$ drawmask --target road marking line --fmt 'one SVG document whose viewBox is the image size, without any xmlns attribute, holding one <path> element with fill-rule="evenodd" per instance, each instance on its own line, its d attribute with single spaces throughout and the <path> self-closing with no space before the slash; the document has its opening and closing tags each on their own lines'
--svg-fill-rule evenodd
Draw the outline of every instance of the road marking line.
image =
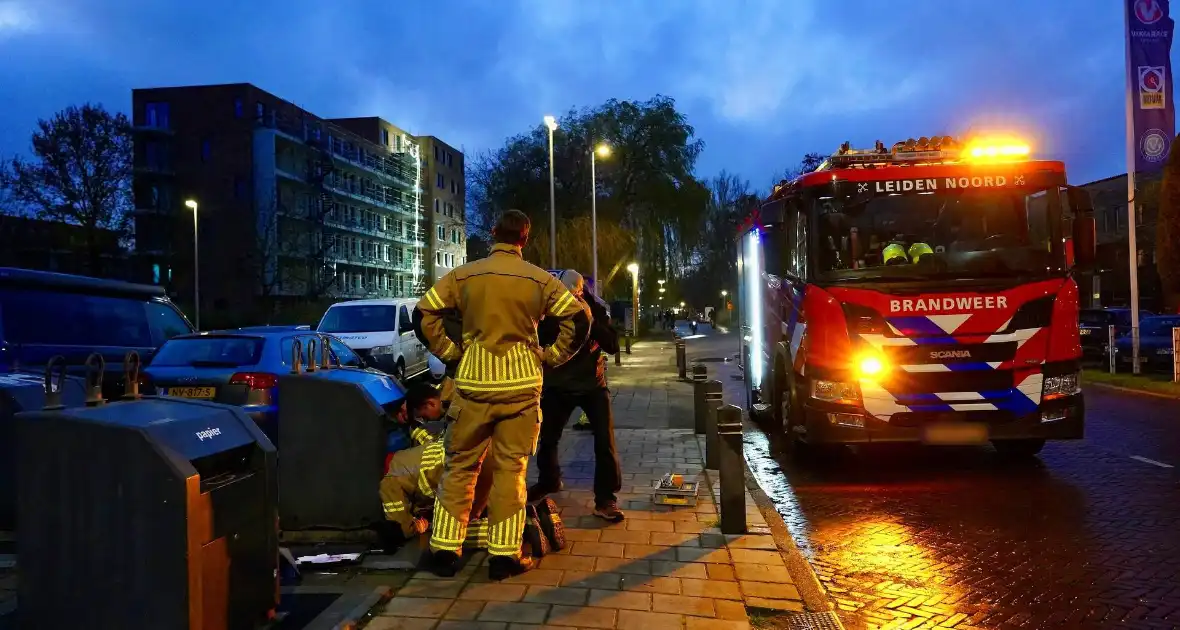
<svg viewBox="0 0 1180 630">
<path fill-rule="evenodd" d="M 1134 460 L 1164 468 L 1173 468 L 1173 465 L 1168 464 L 1144 457 L 1135 455 L 1137 456 L 1131 456 L 1130 458 Z"/>
</svg>

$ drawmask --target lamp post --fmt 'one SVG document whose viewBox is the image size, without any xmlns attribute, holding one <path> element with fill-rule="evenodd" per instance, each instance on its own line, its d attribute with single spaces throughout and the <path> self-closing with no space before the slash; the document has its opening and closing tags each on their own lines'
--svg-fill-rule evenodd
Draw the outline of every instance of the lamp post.
<svg viewBox="0 0 1180 630">
<path fill-rule="evenodd" d="M 632 304 L 633 308 L 632 319 L 632 334 L 637 336 L 638 332 L 639 312 L 639 294 L 638 290 L 639 268 L 638 263 L 632 263 L 627 266 L 627 270 L 631 273 L 632 279 Z"/>
<path fill-rule="evenodd" d="M 601 291 L 599 283 L 598 270 L 597 225 L 596 207 L 597 191 L 597 182 L 595 170 L 596 160 L 596 154 L 604 158 L 609 156 L 611 151 L 609 146 L 602 142 L 591 152 L 592 208 L 592 276 L 594 280 L 594 295 L 601 298 Z"/>
<path fill-rule="evenodd" d="M 198 204 L 196 200 L 192 199 L 185 200 L 185 206 L 192 209 L 193 215 L 194 237 L 194 258 L 193 262 L 194 282 L 194 323 L 197 330 L 200 331 L 200 303 L 199 280 L 199 241 L 198 218 Z"/>
<path fill-rule="evenodd" d="M 554 133 L 558 126 L 555 117 L 551 116 L 545 116 L 544 120 L 549 132 L 548 136 L 550 188 L 550 229 L 551 269 L 557 269 L 556 246 L 556 224 L 555 201 L 554 158 Z"/>
</svg>

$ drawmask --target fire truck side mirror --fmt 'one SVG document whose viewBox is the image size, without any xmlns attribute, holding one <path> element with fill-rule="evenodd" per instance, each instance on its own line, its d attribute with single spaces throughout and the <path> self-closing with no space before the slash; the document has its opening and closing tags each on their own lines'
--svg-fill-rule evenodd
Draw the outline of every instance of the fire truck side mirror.
<svg viewBox="0 0 1180 630">
<path fill-rule="evenodd" d="M 1073 213 L 1072 241 L 1075 267 L 1081 271 L 1089 271 L 1093 269 L 1096 263 L 1096 222 L 1093 215 L 1093 203 L 1087 190 L 1071 186 L 1066 189 L 1066 194 L 1069 206 Z"/>
<path fill-rule="evenodd" d="M 1096 222 L 1092 214 L 1081 217 L 1075 217 L 1073 224 L 1073 233 L 1072 237 L 1075 263 L 1076 268 L 1081 271 L 1091 271 L 1096 263 Z"/>
</svg>

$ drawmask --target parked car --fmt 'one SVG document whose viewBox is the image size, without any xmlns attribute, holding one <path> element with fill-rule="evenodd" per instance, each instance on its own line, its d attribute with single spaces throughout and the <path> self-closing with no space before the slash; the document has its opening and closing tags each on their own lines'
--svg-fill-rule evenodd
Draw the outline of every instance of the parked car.
<svg viewBox="0 0 1180 630">
<path fill-rule="evenodd" d="M 86 357 L 96 352 L 102 355 L 106 364 L 103 385 L 104 396 L 109 399 L 120 397 L 124 392 L 122 361 L 130 350 L 138 352 L 145 363 L 155 350 L 171 338 L 192 333 L 194 328 L 185 317 L 168 299 L 162 287 L 55 273 L 13 268 L 0 268 L 0 371 L 17 367 L 39 370 L 55 355 L 64 355 L 71 373 L 81 374 Z"/>
<path fill-rule="evenodd" d="M 1127 308 L 1097 308 L 1095 309 L 1082 309 L 1079 314 L 1079 330 L 1084 360 L 1093 360 L 1106 361 L 1108 356 L 1109 335 L 1108 328 L 1111 324 L 1116 326 L 1116 335 L 1123 335 L 1131 330 L 1131 310 Z M 1153 316 L 1153 312 L 1141 310 L 1139 314 L 1141 319 Z"/>
<path fill-rule="evenodd" d="M 396 299 L 373 299 L 341 302 L 330 306 L 317 326 L 317 331 L 334 335 L 359 354 L 368 364 L 394 376 L 403 381 L 432 373 L 430 354 L 415 335 L 411 314 L 417 303 L 416 299 L 400 298 Z"/>
<path fill-rule="evenodd" d="M 1172 329 L 1180 326 L 1180 315 L 1163 315 L 1140 318 L 1139 353 L 1141 368 L 1152 370 L 1172 370 L 1173 360 L 1173 346 Z M 1118 362 L 1130 366 L 1132 362 L 1132 338 L 1129 333 L 1117 338 L 1115 343 Z"/>
<path fill-rule="evenodd" d="M 306 365 L 308 341 L 320 337 L 327 337 L 333 361 L 343 366 L 366 367 L 365 361 L 337 338 L 281 327 L 257 327 L 245 329 L 218 331 L 180 336 L 166 342 L 147 365 L 141 378 L 142 392 L 209 400 L 240 406 L 277 445 L 277 375 L 290 372 L 294 341 L 298 338 L 304 346 L 303 359 Z"/>
</svg>

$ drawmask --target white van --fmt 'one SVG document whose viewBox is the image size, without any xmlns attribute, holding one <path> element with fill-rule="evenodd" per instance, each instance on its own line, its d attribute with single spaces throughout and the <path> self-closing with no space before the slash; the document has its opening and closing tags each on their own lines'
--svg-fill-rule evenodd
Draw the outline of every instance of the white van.
<svg viewBox="0 0 1180 630">
<path fill-rule="evenodd" d="M 332 334 L 364 358 L 367 363 L 404 381 L 429 373 L 440 379 L 442 374 L 433 374 L 435 365 L 441 367 L 441 363 L 434 359 L 414 334 L 411 313 L 418 302 L 415 298 L 371 299 L 340 302 L 329 307 L 317 327 L 317 331 Z"/>
</svg>

